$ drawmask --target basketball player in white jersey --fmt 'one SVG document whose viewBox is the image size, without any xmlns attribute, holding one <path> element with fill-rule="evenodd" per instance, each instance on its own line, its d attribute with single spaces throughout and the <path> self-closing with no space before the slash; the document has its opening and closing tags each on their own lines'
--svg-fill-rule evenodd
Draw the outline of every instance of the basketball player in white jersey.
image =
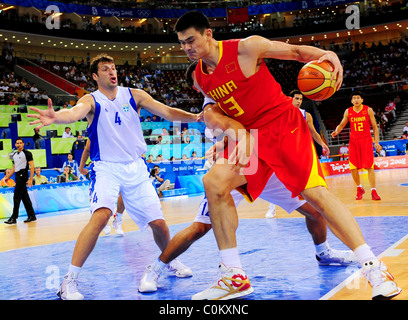
<svg viewBox="0 0 408 320">
<path fill-rule="evenodd" d="M 72 300 L 81 300 L 85 297 L 77 289 L 78 277 L 83 265 L 92 251 L 102 230 L 106 225 L 115 208 L 119 193 L 121 193 L 127 211 L 130 216 L 138 225 L 141 230 L 151 227 L 155 241 L 161 250 L 165 249 L 170 239 L 168 228 L 163 216 L 160 201 L 149 177 L 149 173 L 145 161 L 141 156 L 147 149 L 144 139 L 139 117 L 140 108 L 144 108 L 148 111 L 170 121 L 195 122 L 200 120 L 201 114 L 192 114 L 175 108 L 171 108 L 155 100 L 143 90 L 133 89 L 118 86 L 118 80 L 114 60 L 105 54 L 101 54 L 93 59 L 90 70 L 93 79 L 97 84 L 98 90 L 81 98 L 74 108 L 54 112 L 50 98 L 47 110 L 30 109 L 38 113 L 30 116 L 38 119 L 29 124 L 38 124 L 37 129 L 54 123 L 61 124 L 73 123 L 86 117 L 89 123 L 88 129 L 88 136 L 92 142 L 90 152 L 90 157 L 94 164 L 92 180 L 90 186 L 92 190 L 91 199 L 91 219 L 81 232 L 77 240 L 70 265 L 57 294 L 63 299 Z M 180 269 L 187 268 L 181 264 Z"/>
</svg>

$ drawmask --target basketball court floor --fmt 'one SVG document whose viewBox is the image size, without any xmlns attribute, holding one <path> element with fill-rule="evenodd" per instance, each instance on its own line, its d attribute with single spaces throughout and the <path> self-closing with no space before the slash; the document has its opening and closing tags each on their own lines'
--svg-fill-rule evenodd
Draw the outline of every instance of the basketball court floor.
<svg viewBox="0 0 408 320">
<path fill-rule="evenodd" d="M 249 300 L 362 300 L 371 299 L 371 288 L 359 274 L 359 267 L 319 266 L 314 256 L 314 247 L 302 216 L 296 212 L 288 214 L 277 206 L 277 216 L 271 220 L 265 218 L 269 203 L 259 199 L 252 204 L 242 202 L 238 208 L 240 222 L 237 233 L 237 239 L 243 265 L 255 291 L 245 298 Z M 159 279 L 158 292 L 147 294 L 140 294 L 137 289 L 145 267 L 161 254 L 153 241 L 151 229 L 141 232 L 125 211 L 123 226 L 125 237 L 101 234 L 96 247 L 83 267 L 78 288 L 87 300 L 190 300 L 192 295 L 207 288 L 216 279 L 218 272 L 218 251 L 212 231 L 195 243 L 179 258 L 193 270 L 193 278 L 180 279 L 165 272 Z M 2 273 L 0 284 L 0 300 L 57 300 L 56 291 L 69 265 L 77 236 L 90 217 L 88 210 L 40 214 L 36 222 L 24 224 L 21 217 L 16 225 L 9 226 L 0 221 L 0 269 Z M 371 200 L 367 175 L 361 174 L 366 193 L 362 201 L 354 201 L 355 191 L 351 175 L 347 174 L 327 178 L 328 186 L 350 209 L 357 220 L 367 241 L 377 256 L 382 258 L 403 291 L 393 300 L 408 300 L 408 169 L 393 169 L 376 171 L 377 189 L 383 200 L 375 202 Z M 181 197 L 162 200 L 163 211 L 172 236 L 190 224 L 194 220 L 202 195 L 190 197 Z M 329 230 L 328 239 L 332 248 L 347 249 Z"/>
</svg>

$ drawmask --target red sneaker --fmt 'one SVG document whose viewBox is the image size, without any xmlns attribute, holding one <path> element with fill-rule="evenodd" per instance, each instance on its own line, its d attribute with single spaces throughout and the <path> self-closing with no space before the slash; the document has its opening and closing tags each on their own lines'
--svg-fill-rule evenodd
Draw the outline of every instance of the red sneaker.
<svg viewBox="0 0 408 320">
<path fill-rule="evenodd" d="M 373 200 L 381 200 L 380 196 L 378 195 L 375 189 L 371 191 L 372 199 Z"/>
<path fill-rule="evenodd" d="M 361 200 L 363 195 L 365 192 L 365 190 L 361 187 L 357 187 L 357 191 L 356 200 Z"/>
</svg>

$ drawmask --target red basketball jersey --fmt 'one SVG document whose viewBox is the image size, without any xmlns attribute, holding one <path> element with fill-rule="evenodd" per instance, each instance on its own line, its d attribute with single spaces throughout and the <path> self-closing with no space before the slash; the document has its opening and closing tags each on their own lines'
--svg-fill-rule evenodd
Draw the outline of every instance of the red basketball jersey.
<svg viewBox="0 0 408 320">
<path fill-rule="evenodd" d="M 350 125 L 350 139 L 357 139 L 369 136 L 371 137 L 371 125 L 370 118 L 368 112 L 368 106 L 364 105 L 359 112 L 355 112 L 353 107 L 348 108 L 348 114 Z"/>
<path fill-rule="evenodd" d="M 202 59 L 200 60 L 195 70 L 196 80 L 203 91 L 217 102 L 219 106 L 228 116 L 244 125 L 248 129 L 259 129 L 264 127 L 292 106 L 291 99 L 283 94 L 280 84 L 279 85 L 269 71 L 264 61 L 257 72 L 249 78 L 245 77 L 240 68 L 238 61 L 238 46 L 240 39 L 219 41 L 219 51 L 220 59 L 213 73 L 209 75 L 203 71 Z"/>
</svg>

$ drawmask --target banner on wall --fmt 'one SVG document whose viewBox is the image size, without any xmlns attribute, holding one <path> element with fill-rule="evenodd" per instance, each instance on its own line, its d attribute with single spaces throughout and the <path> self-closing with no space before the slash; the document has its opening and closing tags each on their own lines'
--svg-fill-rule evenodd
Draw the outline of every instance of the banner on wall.
<svg viewBox="0 0 408 320">
<path fill-rule="evenodd" d="M 374 158 L 374 169 L 385 169 L 404 168 L 408 168 L 408 154 L 403 156 L 379 157 Z M 350 173 L 349 162 L 347 161 L 336 161 L 332 162 L 326 163 L 321 163 L 322 170 L 325 176 L 337 175 L 338 174 Z"/>
<path fill-rule="evenodd" d="M 238 24 L 246 22 L 249 20 L 248 12 L 248 8 L 246 7 L 242 7 L 244 8 L 228 8 L 227 11 L 227 20 L 228 24 Z"/>
</svg>

